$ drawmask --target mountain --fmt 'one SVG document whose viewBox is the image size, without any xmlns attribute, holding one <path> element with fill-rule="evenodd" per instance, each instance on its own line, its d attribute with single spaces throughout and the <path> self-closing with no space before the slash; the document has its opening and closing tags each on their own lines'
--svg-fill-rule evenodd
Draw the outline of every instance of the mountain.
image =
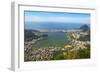
<svg viewBox="0 0 100 73">
<path fill-rule="evenodd" d="M 37 39 L 41 37 L 47 37 L 49 35 L 41 33 L 40 31 L 28 29 L 25 29 L 24 32 L 24 40 L 27 41 L 32 41 L 33 39 Z"/>
<path fill-rule="evenodd" d="M 25 41 L 31 41 L 33 39 L 37 39 L 38 38 L 37 34 L 36 36 L 34 32 L 38 32 L 37 31 L 31 30 L 24 30 L 24 37 Z"/>
<path fill-rule="evenodd" d="M 86 24 L 83 25 L 79 28 L 84 32 L 89 31 L 90 27 L 89 29 L 89 26 Z"/>
</svg>

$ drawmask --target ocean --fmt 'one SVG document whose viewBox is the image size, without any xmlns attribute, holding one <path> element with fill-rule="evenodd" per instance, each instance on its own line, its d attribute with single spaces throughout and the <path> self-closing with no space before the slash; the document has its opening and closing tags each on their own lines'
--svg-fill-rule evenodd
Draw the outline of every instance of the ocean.
<svg viewBox="0 0 100 73">
<path fill-rule="evenodd" d="M 64 23 L 50 22 L 40 22 L 42 23 L 34 22 L 26 22 L 25 25 L 25 29 L 43 29 L 56 30 L 61 30 L 74 29 L 75 29 L 79 28 L 83 25 L 85 24 L 75 23 Z"/>
</svg>

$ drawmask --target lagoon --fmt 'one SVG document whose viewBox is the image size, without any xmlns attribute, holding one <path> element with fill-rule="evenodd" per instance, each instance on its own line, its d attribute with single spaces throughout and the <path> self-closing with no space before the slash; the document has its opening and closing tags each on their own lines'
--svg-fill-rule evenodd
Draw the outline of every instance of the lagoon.
<svg viewBox="0 0 100 73">
<path fill-rule="evenodd" d="M 67 36 L 67 33 L 61 32 L 47 32 L 49 33 L 45 33 L 43 34 L 48 34 L 48 37 L 43 38 L 42 40 L 38 41 L 34 44 L 33 43 L 33 48 L 42 48 L 55 47 L 63 47 L 67 44 L 69 43 Z"/>
</svg>

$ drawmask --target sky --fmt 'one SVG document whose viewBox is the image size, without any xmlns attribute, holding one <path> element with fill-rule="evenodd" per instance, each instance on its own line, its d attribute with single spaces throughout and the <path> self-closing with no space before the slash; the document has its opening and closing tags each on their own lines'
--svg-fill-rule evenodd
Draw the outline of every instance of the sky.
<svg viewBox="0 0 100 73">
<path fill-rule="evenodd" d="M 59 23 L 57 22 L 64 23 L 77 23 L 86 24 L 90 24 L 90 14 L 84 13 L 69 13 L 65 12 L 67 13 L 63 12 L 49 12 L 35 11 L 24 11 L 25 21 L 26 22 L 39 22 L 37 23 L 41 22 L 39 23 L 44 22 L 53 22 L 57 23 L 55 22 Z"/>
</svg>

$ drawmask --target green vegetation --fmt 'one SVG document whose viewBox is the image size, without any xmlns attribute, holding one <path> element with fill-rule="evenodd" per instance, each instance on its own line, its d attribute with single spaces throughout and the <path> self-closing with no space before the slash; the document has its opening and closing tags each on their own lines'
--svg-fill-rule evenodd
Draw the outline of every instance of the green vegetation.
<svg viewBox="0 0 100 73">
<path fill-rule="evenodd" d="M 71 51 L 61 52 L 57 52 L 53 54 L 53 60 L 57 60 L 70 59 L 83 59 L 90 58 L 90 49 L 87 49 L 83 48 L 85 49 L 80 49 L 75 51 Z"/>
<path fill-rule="evenodd" d="M 63 60 L 64 58 L 63 52 L 59 52 L 61 51 L 57 52 L 54 52 L 53 56 L 53 60 Z"/>
</svg>

